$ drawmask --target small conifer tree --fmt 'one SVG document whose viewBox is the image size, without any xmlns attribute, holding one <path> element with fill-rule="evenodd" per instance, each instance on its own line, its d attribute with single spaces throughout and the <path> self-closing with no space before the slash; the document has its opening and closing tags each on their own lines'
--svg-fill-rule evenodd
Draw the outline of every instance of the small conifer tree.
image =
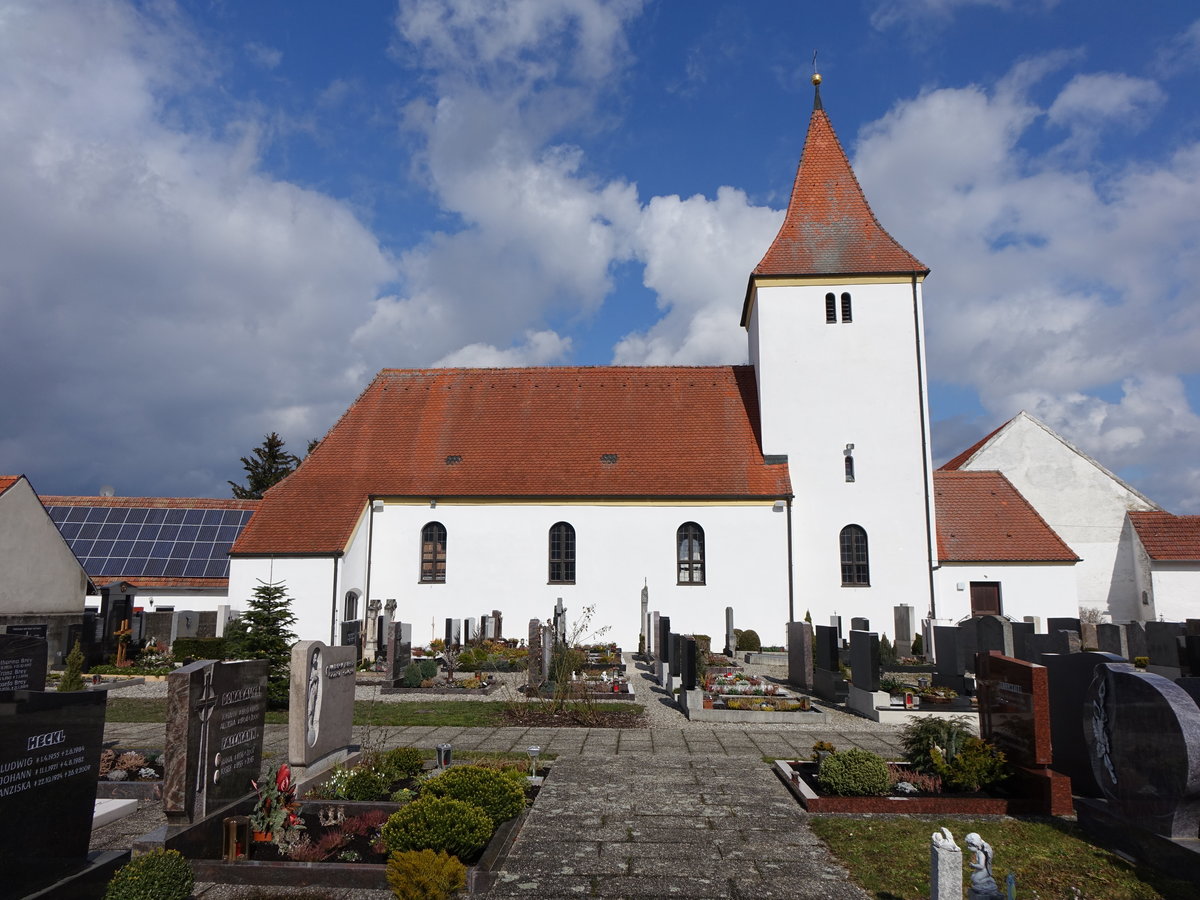
<svg viewBox="0 0 1200 900">
<path fill-rule="evenodd" d="M 881 636 L 879 644 L 879 653 L 881 663 L 887 665 L 896 663 L 896 655 L 894 647 L 886 633 Z"/>
<path fill-rule="evenodd" d="M 924 657 L 924 652 L 923 639 L 922 634 L 917 633 L 914 638 L 911 647 L 911 652 L 914 657 Z"/>
<path fill-rule="evenodd" d="M 67 657 L 65 671 L 58 685 L 58 691 L 79 691 L 84 689 L 84 683 L 82 678 L 83 656 L 80 640 L 77 640 Z"/>
<path fill-rule="evenodd" d="M 812 623 L 811 611 L 806 609 L 806 613 L 804 619 L 805 622 L 811 625 Z"/>
<path fill-rule="evenodd" d="M 279 709 L 288 707 L 291 645 L 296 641 L 296 634 L 291 630 L 297 619 L 291 608 L 292 601 L 283 582 L 271 583 L 261 582 L 247 602 L 249 607 L 229 627 L 226 637 L 227 657 L 242 659 L 264 659 L 268 661 L 268 704 L 273 708 Z"/>
</svg>

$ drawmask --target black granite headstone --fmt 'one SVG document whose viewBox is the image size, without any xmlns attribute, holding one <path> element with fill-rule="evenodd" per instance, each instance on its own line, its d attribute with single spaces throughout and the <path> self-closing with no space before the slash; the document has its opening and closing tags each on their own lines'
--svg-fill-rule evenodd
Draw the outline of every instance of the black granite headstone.
<svg viewBox="0 0 1200 900">
<path fill-rule="evenodd" d="M 1129 660 L 1133 661 L 1139 657 L 1149 657 L 1145 626 L 1142 622 L 1133 622 L 1125 624 L 1125 630 Z"/>
<path fill-rule="evenodd" d="M 1115 655 L 1092 651 L 1066 654 L 1049 653 L 1042 656 L 1038 661 L 1047 668 L 1054 770 L 1071 777 L 1073 793 L 1085 796 L 1099 796 L 1099 787 L 1095 780 L 1085 740 L 1085 698 L 1097 666 L 1108 663 L 1118 663 L 1122 660 Z"/>
<path fill-rule="evenodd" d="M 696 679 L 697 659 L 698 649 L 696 639 L 687 637 L 682 640 L 680 666 L 681 686 L 682 690 L 693 690 L 697 688 Z"/>
<path fill-rule="evenodd" d="M 252 791 L 250 780 L 260 776 L 267 693 L 267 661 L 216 662 L 205 659 L 177 669 L 168 676 L 168 701 L 164 763 L 164 809 L 170 821 L 196 820 Z"/>
<path fill-rule="evenodd" d="M 850 636 L 851 670 L 852 684 L 861 690 L 874 692 L 879 690 L 880 676 L 879 638 L 875 632 L 852 630 Z"/>
<path fill-rule="evenodd" d="M 657 644 L 658 650 L 658 660 L 664 663 L 669 663 L 670 653 L 670 616 L 659 615 L 659 631 Z"/>
<path fill-rule="evenodd" d="M 50 884 L 84 864 L 89 848 L 106 708 L 106 692 L 65 692 L 15 691 L 0 706 L 0 876 L 6 896 L 21 897 L 38 885 Z"/>
<path fill-rule="evenodd" d="M 963 637 L 967 630 L 959 626 L 933 626 L 936 660 L 936 668 L 932 679 L 935 686 L 950 688 L 960 694 L 966 693 L 966 685 L 964 676 L 965 668 L 961 643 Z"/>
<path fill-rule="evenodd" d="M 1088 713 L 1084 730 L 1092 760 L 1093 771 L 1104 795 L 1117 806 L 1120 814 L 1133 825 L 1165 837 L 1195 840 L 1200 832 L 1200 709 L 1186 691 L 1162 676 L 1140 672 L 1125 664 L 1100 665 L 1087 695 Z"/>
<path fill-rule="evenodd" d="M 839 640 L 837 627 L 815 625 L 816 639 L 815 668 L 821 670 L 839 672 L 838 658 Z"/>
<path fill-rule="evenodd" d="M 1188 634 L 1183 637 L 1183 645 L 1181 655 L 1181 660 L 1184 676 L 1200 676 L 1200 634 Z"/>
<path fill-rule="evenodd" d="M 1079 618 L 1069 617 L 1047 617 L 1047 632 L 1052 633 L 1059 631 L 1073 631 L 1077 633 L 1081 633 L 1081 624 Z"/>
<path fill-rule="evenodd" d="M 47 652 L 47 640 L 10 633 L 0 635 L 0 694 L 8 691 L 23 690 L 44 691 L 46 684 Z"/>
<path fill-rule="evenodd" d="M 1067 654 L 1082 652 L 1082 643 L 1080 633 L 1076 631 L 1060 630 L 1051 632 L 1051 652 Z"/>
<path fill-rule="evenodd" d="M 1110 623 L 1098 623 L 1096 627 L 1097 649 L 1102 652 L 1112 653 L 1125 659 L 1130 659 L 1129 655 L 1124 626 Z"/>
<path fill-rule="evenodd" d="M 541 657 L 542 625 L 539 619 L 529 619 L 527 643 L 528 652 L 527 659 L 527 684 L 532 688 L 538 688 L 541 683 Z"/>
<path fill-rule="evenodd" d="M 391 687 L 402 687 L 405 671 L 412 660 L 411 648 L 411 624 L 392 620 L 390 624 L 390 632 L 387 636 L 387 660 L 389 679 Z"/>
<path fill-rule="evenodd" d="M 1020 657 L 1026 661 L 1040 663 L 1041 654 L 1056 652 L 1053 635 L 1033 632 L 1025 635 L 1024 639 L 1025 655 Z"/>
<path fill-rule="evenodd" d="M 1028 646 L 1028 638 L 1035 633 L 1035 625 L 1031 622 L 1011 622 L 1011 629 L 1013 648 L 1013 657 L 1030 663 L 1036 661 L 1030 654 Z"/>
<path fill-rule="evenodd" d="M 851 631 L 857 630 L 866 631 L 870 631 L 870 623 L 868 618 L 862 617 L 851 617 Z"/>
<path fill-rule="evenodd" d="M 669 674 L 674 677 L 679 677 L 681 670 L 681 650 L 682 636 L 676 633 L 670 633 L 670 645 Z"/>
<path fill-rule="evenodd" d="M 813 628 L 808 622 L 790 622 L 787 629 L 788 641 L 788 682 L 804 691 L 811 690 L 813 685 Z"/>
<path fill-rule="evenodd" d="M 362 658 L 362 620 L 354 620 L 341 623 L 341 637 L 340 646 L 352 646 L 357 648 L 356 657 L 357 662 L 361 662 Z"/>
<path fill-rule="evenodd" d="M 1145 627 L 1150 664 L 1157 667 L 1179 668 L 1181 664 L 1179 638 L 1185 634 L 1185 627 L 1183 623 L 1165 622 L 1147 622 Z"/>
<path fill-rule="evenodd" d="M 1011 623 L 1008 619 L 997 615 L 984 615 L 975 619 L 976 647 L 977 652 L 997 651 L 1007 657 L 1014 658 L 1014 652 Z M 970 658 L 969 668 L 974 669 L 974 654 Z"/>
</svg>

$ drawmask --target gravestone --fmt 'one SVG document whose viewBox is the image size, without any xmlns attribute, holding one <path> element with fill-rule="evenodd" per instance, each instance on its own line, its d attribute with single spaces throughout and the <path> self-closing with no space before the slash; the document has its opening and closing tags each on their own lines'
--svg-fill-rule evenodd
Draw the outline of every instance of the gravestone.
<svg viewBox="0 0 1200 900">
<path fill-rule="evenodd" d="M 260 776 L 266 700 L 267 664 L 265 660 L 223 662 L 198 661 L 173 671 L 168 677 L 168 699 L 164 763 L 163 805 L 170 824 L 198 820 L 211 812 L 248 794 L 252 789 L 249 781 Z"/>
<path fill-rule="evenodd" d="M 978 648 L 978 618 L 970 618 L 958 626 L 958 665 L 963 672 L 974 670 L 975 654 Z"/>
<path fill-rule="evenodd" d="M 1094 774 L 1105 797 L 1115 806 L 1113 812 L 1133 826 L 1164 837 L 1195 840 L 1200 832 L 1200 709 L 1185 691 L 1162 676 L 1140 672 L 1127 665 L 1110 663 L 1099 665 L 1086 699 L 1090 716 L 1084 730 L 1092 760 Z"/>
<path fill-rule="evenodd" d="M 1096 624 L 1096 648 L 1100 651 L 1114 654 L 1125 659 L 1130 659 L 1124 626 L 1110 623 Z"/>
<path fill-rule="evenodd" d="M 1132 622 L 1125 625 L 1125 631 L 1128 655 L 1127 657 L 1131 662 L 1139 657 L 1145 657 L 1149 656 L 1145 626 L 1142 622 Z"/>
<path fill-rule="evenodd" d="M 788 682 L 804 691 L 811 691 L 813 687 L 813 630 L 809 622 L 788 622 L 787 638 L 788 642 Z"/>
<path fill-rule="evenodd" d="M 870 631 L 870 623 L 868 618 L 862 617 L 851 617 L 851 631 L 859 630 L 860 631 Z"/>
<path fill-rule="evenodd" d="M 541 686 L 541 645 L 542 627 L 539 619 L 529 619 L 528 627 L 527 648 L 527 683 L 529 687 L 535 689 Z"/>
<path fill-rule="evenodd" d="M 1111 654 L 1090 651 L 1067 654 L 1044 654 L 1039 661 L 1047 668 L 1051 723 L 1051 739 L 1054 752 L 1054 769 L 1071 777 L 1074 793 L 1085 796 L 1099 796 L 1100 789 L 1094 777 L 1084 733 L 1086 695 L 1098 666 L 1108 663 L 1121 663 L 1120 658 Z"/>
<path fill-rule="evenodd" d="M 996 651 L 980 652 L 976 665 L 980 735 L 1004 751 L 1009 761 L 1015 765 L 1029 767 L 1049 766 L 1052 761 L 1052 734 L 1051 730 L 1048 670 L 1044 666 L 999 655 Z"/>
<path fill-rule="evenodd" d="M 444 643 L 445 647 L 450 648 L 453 646 L 453 618 L 445 618 L 444 637 Z"/>
<path fill-rule="evenodd" d="M 289 760 L 292 766 L 309 767 L 330 754 L 347 747 L 351 740 L 355 690 L 356 661 L 353 647 L 330 647 L 319 641 L 298 641 L 291 649 L 289 720 Z"/>
<path fill-rule="evenodd" d="M 1181 652 L 1181 667 L 1183 676 L 1200 676 L 1200 634 L 1186 634 L 1183 638 L 1183 644 Z"/>
<path fill-rule="evenodd" d="M 0 871 L 6 896 L 20 897 L 85 866 L 89 849 L 106 709 L 106 692 L 51 692 L 24 691 L 6 692 L 0 706 Z M 40 642 L 43 667 L 45 663 L 45 642 Z"/>
<path fill-rule="evenodd" d="M 1097 628 L 1097 623 L 1081 622 L 1080 627 L 1080 636 L 1082 647 L 1086 649 L 1094 650 L 1098 649 Z"/>
<path fill-rule="evenodd" d="M 660 614 L 657 610 L 650 613 L 650 623 L 648 643 L 648 652 L 652 660 L 657 659 L 661 649 L 659 635 L 660 637 Z"/>
<path fill-rule="evenodd" d="M 11 633 L 0 635 L 0 693 L 18 690 L 44 691 L 46 684 L 47 654 L 47 641 L 43 639 Z"/>
<path fill-rule="evenodd" d="M 1057 652 L 1054 643 L 1054 636 L 1047 634 L 1033 633 L 1025 635 L 1024 644 L 1024 655 L 1018 657 L 1030 662 L 1040 662 L 1042 654 Z"/>
<path fill-rule="evenodd" d="M 466 644 L 474 644 L 478 639 L 478 635 L 476 627 L 476 621 L 473 617 L 469 617 L 464 620 L 463 642 Z"/>
<path fill-rule="evenodd" d="M 697 667 L 698 647 L 695 638 L 685 637 L 681 644 L 681 657 L 680 666 L 681 688 L 685 691 L 697 689 L 696 671 Z"/>
<path fill-rule="evenodd" d="M 842 617 L 838 615 L 830 615 L 830 626 L 835 629 L 839 646 L 842 639 Z"/>
<path fill-rule="evenodd" d="M 1023 616 L 1023 622 L 1032 625 L 1034 633 L 1040 633 L 1042 625 L 1040 616 Z"/>
<path fill-rule="evenodd" d="M 389 678 L 390 686 L 394 688 L 403 686 L 405 670 L 412 661 L 412 626 L 408 623 L 392 621 L 388 638 L 387 651 Z"/>
<path fill-rule="evenodd" d="M 677 633 L 671 633 L 670 638 L 670 649 L 669 674 L 673 677 L 678 677 L 681 673 L 681 662 L 683 637 Z"/>
<path fill-rule="evenodd" d="M 1070 617 L 1047 617 L 1047 632 L 1052 633 L 1059 631 L 1073 631 L 1077 633 L 1081 631 L 1079 619 Z"/>
<path fill-rule="evenodd" d="M 463 643 L 462 624 L 462 619 L 454 618 L 452 622 L 450 647 L 457 649 L 461 647 Z"/>
<path fill-rule="evenodd" d="M 541 626 L 540 646 L 541 652 L 540 683 L 550 680 L 552 672 L 553 654 L 553 649 L 555 645 L 555 635 L 550 625 Z"/>
<path fill-rule="evenodd" d="M 961 850 L 954 841 L 953 834 L 944 827 L 939 831 L 933 833 L 931 843 L 930 900 L 962 900 L 963 884 L 963 859 Z"/>
<path fill-rule="evenodd" d="M 503 640 L 502 614 L 500 610 L 493 609 L 491 615 L 494 626 L 494 639 L 499 640 Z"/>
<path fill-rule="evenodd" d="M 355 648 L 357 662 L 362 660 L 362 620 L 354 620 L 341 623 L 341 639 L 339 643 L 340 646 L 346 646 Z"/>
<path fill-rule="evenodd" d="M 644 584 L 643 588 L 640 593 L 640 606 L 639 625 L 641 649 L 643 653 L 648 652 L 649 646 L 648 621 L 648 585 Z"/>
<path fill-rule="evenodd" d="M 1014 649 L 1011 624 L 1009 620 L 1003 617 L 995 615 L 986 615 L 975 618 L 975 632 L 976 636 L 975 653 L 997 651 L 1007 657 L 1014 658 Z M 969 660 L 972 671 L 976 657 L 972 656 Z"/>
<path fill-rule="evenodd" d="M 898 656 L 908 656 L 910 652 L 915 633 L 916 620 L 914 606 L 905 604 L 894 606 L 895 647 Z"/>
<path fill-rule="evenodd" d="M 960 638 L 963 630 L 956 626 L 934 626 L 933 630 L 934 634 L 936 667 L 933 677 L 933 685 L 950 688 L 960 695 L 966 692 L 963 664 L 960 649 Z"/>
<path fill-rule="evenodd" d="M 1181 666 L 1179 640 L 1185 633 L 1185 627 L 1182 623 L 1164 622 L 1147 622 L 1145 628 L 1150 664 L 1158 669 L 1179 670 Z M 1170 677 L 1179 677 L 1180 671 L 1175 671 L 1173 675 L 1169 673 L 1160 673 Z"/>
<path fill-rule="evenodd" d="M 670 651 L 670 616 L 660 616 L 658 622 L 658 628 L 656 645 L 658 653 L 657 678 L 659 684 L 664 684 L 669 671 Z"/>
<path fill-rule="evenodd" d="M 554 640 L 559 643 L 565 643 L 567 638 L 567 632 L 566 611 L 561 597 L 557 599 L 553 614 Z"/>
<path fill-rule="evenodd" d="M 879 690 L 880 678 L 880 666 L 879 639 L 877 633 L 861 630 L 850 630 L 851 677 L 853 685 L 861 690 L 872 692 Z"/>
<path fill-rule="evenodd" d="M 1033 623 L 1027 622 L 1010 622 L 1013 647 L 1013 657 L 1029 662 L 1038 661 L 1031 656 L 1027 645 L 1029 637 L 1035 634 L 1035 629 Z"/>
<path fill-rule="evenodd" d="M 823 699 L 839 702 L 843 701 L 848 693 L 848 686 L 840 672 L 839 663 L 839 651 L 840 641 L 837 627 L 832 626 L 816 626 L 816 641 L 815 664 L 813 675 L 813 691 Z"/>
<path fill-rule="evenodd" d="M 491 617 L 487 615 L 481 615 L 479 628 L 482 639 L 486 641 L 492 640 L 494 637 L 493 627 Z"/>
<path fill-rule="evenodd" d="M 736 638 L 734 626 L 734 614 L 733 607 L 727 606 L 725 610 L 725 655 L 732 657 L 736 654 Z"/>
</svg>

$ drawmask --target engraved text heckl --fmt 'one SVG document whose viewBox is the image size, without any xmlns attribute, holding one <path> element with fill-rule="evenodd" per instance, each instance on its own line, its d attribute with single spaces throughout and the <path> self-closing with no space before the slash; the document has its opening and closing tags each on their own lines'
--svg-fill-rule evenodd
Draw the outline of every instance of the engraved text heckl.
<svg viewBox="0 0 1200 900">
<path fill-rule="evenodd" d="M 66 740 L 65 731 L 60 730 L 42 734 L 30 736 L 27 743 L 27 750 L 32 750 L 61 743 Z"/>
</svg>

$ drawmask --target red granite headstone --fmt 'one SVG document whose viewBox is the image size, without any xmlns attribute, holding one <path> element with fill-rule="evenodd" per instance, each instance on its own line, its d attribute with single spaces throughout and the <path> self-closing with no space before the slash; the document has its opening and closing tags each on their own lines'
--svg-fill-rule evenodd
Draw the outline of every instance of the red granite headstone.
<svg viewBox="0 0 1200 900">
<path fill-rule="evenodd" d="M 981 736 L 1003 750 L 1014 765 L 1030 767 L 1051 765 L 1052 760 L 1051 731 L 1047 669 L 1043 666 L 1004 656 L 996 651 L 978 653 L 976 663 L 977 685 Z"/>
</svg>

